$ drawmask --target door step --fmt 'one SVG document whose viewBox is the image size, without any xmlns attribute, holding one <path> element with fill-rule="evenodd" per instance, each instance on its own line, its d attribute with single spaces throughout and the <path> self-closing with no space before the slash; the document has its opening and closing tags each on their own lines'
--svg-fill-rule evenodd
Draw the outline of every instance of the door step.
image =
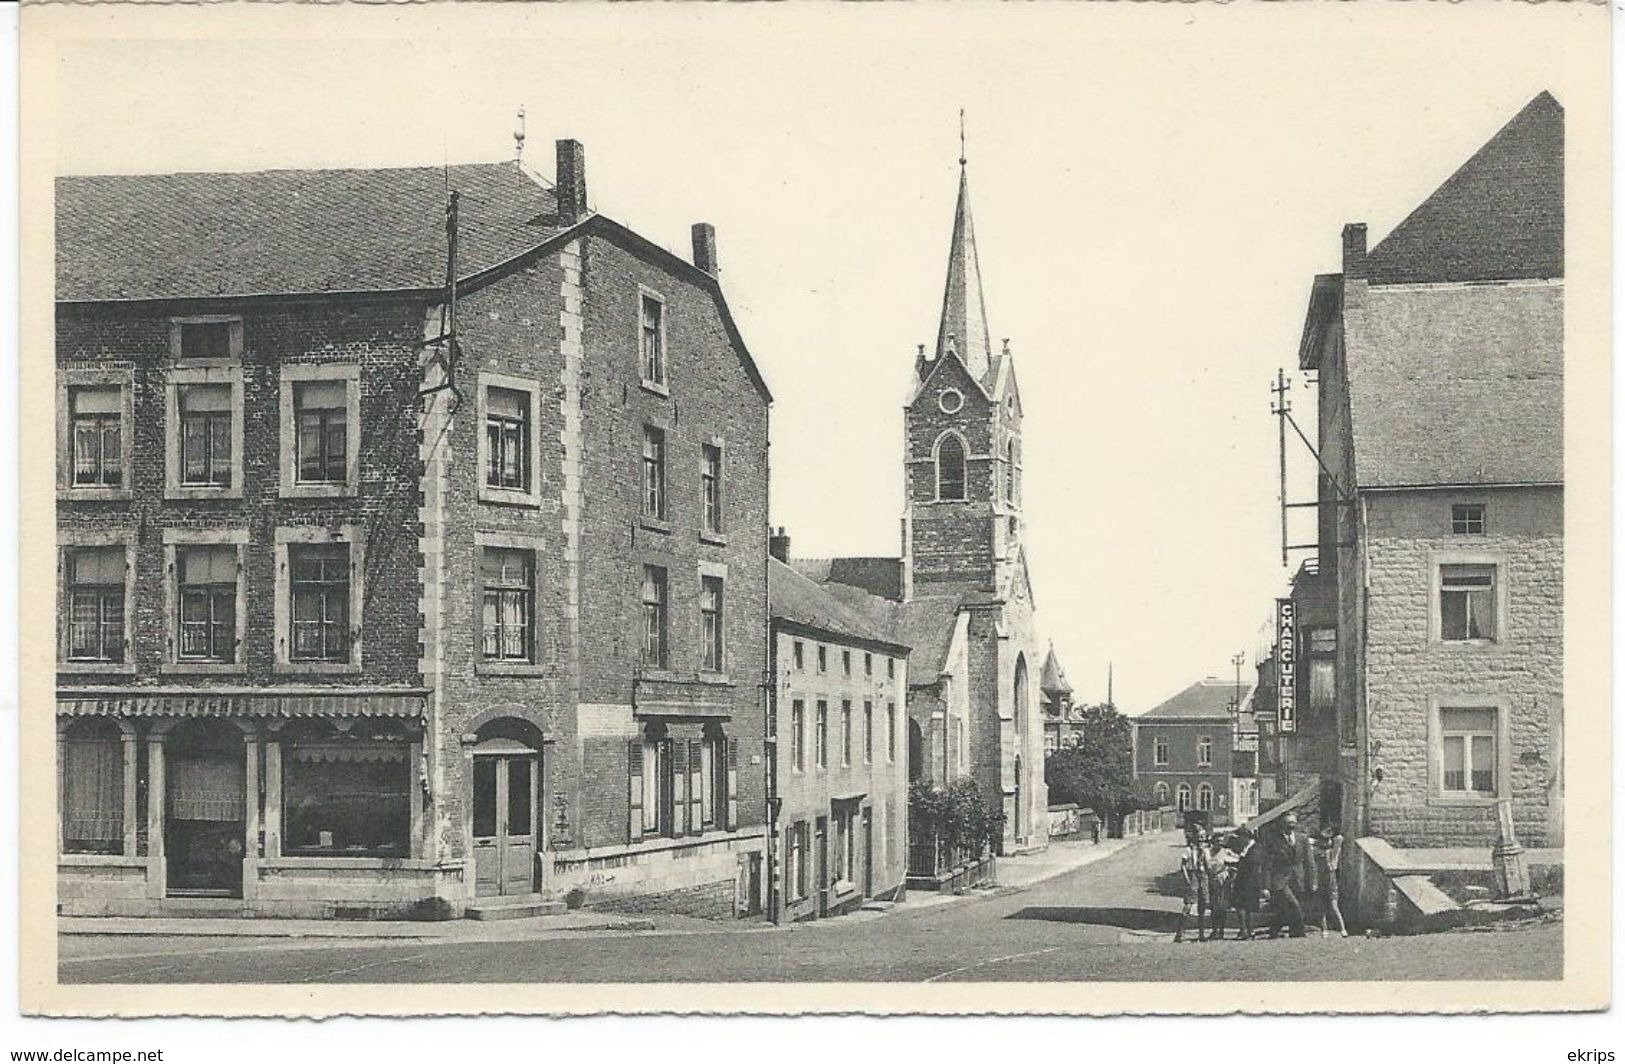
<svg viewBox="0 0 1625 1064">
<path fill-rule="evenodd" d="M 468 919 L 488 921 L 493 920 L 519 919 L 565 912 L 567 907 L 564 901 L 539 894 L 499 896 L 477 898 L 471 902 L 464 913 Z"/>
</svg>

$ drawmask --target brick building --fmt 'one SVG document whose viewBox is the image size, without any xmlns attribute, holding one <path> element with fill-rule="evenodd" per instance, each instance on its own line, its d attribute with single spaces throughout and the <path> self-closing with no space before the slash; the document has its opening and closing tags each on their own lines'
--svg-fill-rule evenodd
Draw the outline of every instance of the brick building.
<svg viewBox="0 0 1625 1064">
<path fill-rule="evenodd" d="M 943 306 L 935 347 L 919 349 L 905 409 L 904 498 L 901 557 L 795 559 L 796 568 L 888 628 L 912 652 L 909 684 L 910 776 L 944 784 L 970 776 L 1004 814 L 1003 853 L 1047 846 L 1047 792 L 1043 772 L 1043 726 L 1035 704 L 1038 647 L 1025 551 L 1021 467 L 1022 408 L 1010 349 L 994 350 L 987 323 L 966 176 L 962 166 L 951 240 Z"/>
<path fill-rule="evenodd" d="M 1082 741 L 1084 732 L 1083 717 L 1083 706 L 1073 703 L 1074 692 L 1056 655 L 1052 643 L 1047 652 L 1040 674 L 1040 693 L 1044 734 L 1044 751 L 1047 756 L 1059 749 L 1073 747 Z"/>
<path fill-rule="evenodd" d="M 789 540 L 780 533 L 769 573 L 773 686 L 770 719 L 774 724 L 774 763 L 768 791 L 777 801 L 772 919 L 794 921 L 853 911 L 869 899 L 892 899 L 902 894 L 908 866 L 907 795 L 908 784 L 906 703 L 908 651 L 879 626 L 785 563 Z"/>
<path fill-rule="evenodd" d="M 1173 806 L 1180 815 L 1193 810 L 1204 815 L 1215 826 L 1231 824 L 1232 761 L 1236 730 L 1236 685 L 1229 681 L 1209 677 L 1194 684 L 1159 705 L 1133 718 L 1135 779 L 1149 785 L 1158 807 Z"/>
<path fill-rule="evenodd" d="M 1354 830 L 1402 845 L 1488 845 L 1495 839 L 1495 802 L 1510 798 L 1521 839 L 1538 846 L 1562 844 L 1563 521 L 1563 110 L 1542 92 L 1369 252 L 1363 224 L 1344 227 L 1341 272 L 1314 281 L 1300 349 L 1300 366 L 1318 377 L 1320 478 L 1317 592 L 1335 603 L 1335 628 L 1325 628 L 1335 691 L 1339 812 Z M 1327 770 L 1325 751 L 1316 750 L 1312 770 Z"/>
<path fill-rule="evenodd" d="M 734 326 L 717 282 L 715 236 L 699 224 L 689 264 L 589 208 L 581 145 L 562 140 L 552 187 L 515 163 L 412 169 L 70 177 L 58 180 L 57 316 L 61 637 L 57 702 L 62 819 L 59 900 L 63 912 L 162 912 L 189 905 L 270 915 L 374 914 L 534 904 L 578 886 L 588 902 L 731 913 L 759 908 L 766 647 L 767 390 Z"/>
</svg>

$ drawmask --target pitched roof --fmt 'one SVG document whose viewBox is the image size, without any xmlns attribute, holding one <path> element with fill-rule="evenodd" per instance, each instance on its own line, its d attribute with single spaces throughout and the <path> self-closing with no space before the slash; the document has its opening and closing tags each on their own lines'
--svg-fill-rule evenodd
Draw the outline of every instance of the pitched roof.
<svg viewBox="0 0 1625 1064">
<path fill-rule="evenodd" d="M 1053 644 L 1051 644 L 1042 667 L 1040 683 L 1043 693 L 1055 695 L 1072 693 L 1073 689 L 1069 683 L 1055 653 Z"/>
<path fill-rule="evenodd" d="M 1230 705 L 1237 692 L 1234 682 L 1210 677 L 1197 682 L 1166 701 L 1138 716 L 1136 721 L 1149 722 L 1230 719 Z M 1243 687 L 1243 699 L 1250 693 L 1251 687 Z"/>
<path fill-rule="evenodd" d="M 510 260 L 561 230 L 553 193 L 513 162 L 419 168 L 351 169 L 58 177 L 56 184 L 57 300 L 94 301 L 370 291 L 438 288 L 445 284 L 447 186 L 459 192 L 459 275 L 466 277 Z"/>
<path fill-rule="evenodd" d="M 899 602 L 902 597 L 902 561 L 896 557 L 855 557 L 792 558 L 790 565 L 803 575 L 819 583 L 833 582 L 863 589 L 870 594 Z"/>
<path fill-rule="evenodd" d="M 887 626 L 875 623 L 871 618 L 843 603 L 819 584 L 774 557 L 769 564 L 769 601 L 771 618 L 812 628 L 836 637 L 847 637 L 866 642 L 886 644 L 906 653 L 908 645 L 897 640 Z"/>
<path fill-rule="evenodd" d="M 1437 485 L 1558 484 L 1563 482 L 1563 327 L 1561 294 L 1552 284 L 1467 285 L 1438 297 L 1429 290 L 1369 288 L 1358 341 L 1350 338 L 1346 358 L 1356 477 L 1362 489 Z M 1558 279 L 1562 277 L 1563 175 L 1563 111 L 1545 92 L 1526 107 L 1366 259 L 1372 281 L 1461 281 Z"/>
<path fill-rule="evenodd" d="M 1562 277 L 1564 270 L 1564 109 L 1549 92 L 1540 93 L 1370 252 L 1366 260 L 1366 276 L 1374 284 Z"/>
</svg>

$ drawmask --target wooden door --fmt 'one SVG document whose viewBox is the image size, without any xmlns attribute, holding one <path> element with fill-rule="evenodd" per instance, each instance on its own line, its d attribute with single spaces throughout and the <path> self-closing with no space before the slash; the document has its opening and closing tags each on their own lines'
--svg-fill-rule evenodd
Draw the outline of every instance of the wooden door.
<svg viewBox="0 0 1625 1064">
<path fill-rule="evenodd" d="M 537 844 L 536 788 L 538 772 L 534 754 L 506 754 L 474 757 L 472 808 L 476 896 L 515 895 L 530 894 L 534 888 L 534 866 Z"/>
</svg>

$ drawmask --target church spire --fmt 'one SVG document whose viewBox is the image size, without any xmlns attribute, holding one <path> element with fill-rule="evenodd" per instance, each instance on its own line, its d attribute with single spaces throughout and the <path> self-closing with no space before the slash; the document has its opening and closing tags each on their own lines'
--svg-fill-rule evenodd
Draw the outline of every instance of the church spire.
<svg viewBox="0 0 1625 1064">
<path fill-rule="evenodd" d="M 988 375 L 991 349 L 969 198 L 964 142 L 963 115 L 961 111 L 961 131 L 960 180 L 951 241 L 941 320 L 936 347 L 936 357 L 940 358 L 950 349 L 955 350 L 974 377 L 984 381 Z"/>
</svg>

